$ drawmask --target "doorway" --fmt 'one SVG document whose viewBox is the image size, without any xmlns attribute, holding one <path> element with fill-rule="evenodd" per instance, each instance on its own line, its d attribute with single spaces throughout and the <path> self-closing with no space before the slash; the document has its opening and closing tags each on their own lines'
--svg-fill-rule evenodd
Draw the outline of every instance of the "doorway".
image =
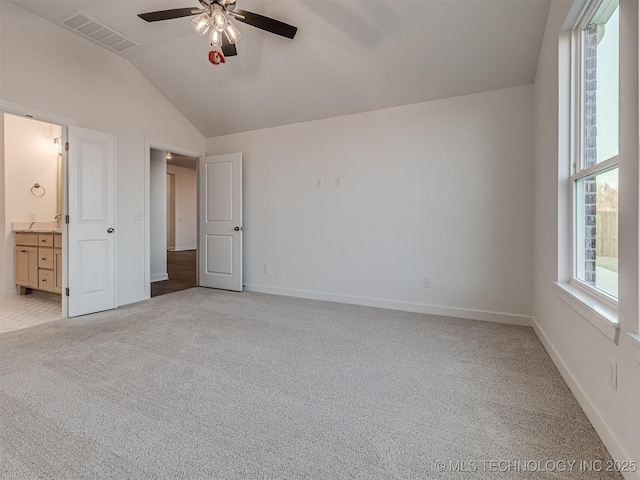
<svg viewBox="0 0 640 480">
<path fill-rule="evenodd" d="M 0 303 L 0 333 L 16 330 L 58 319 L 63 317 L 62 288 L 63 267 L 62 230 L 63 193 L 62 186 L 62 139 L 63 129 L 61 125 L 7 113 L 0 112 L 3 156 L 2 177 L 4 192 L 2 211 L 3 234 L 2 239 L 2 293 Z"/>
<path fill-rule="evenodd" d="M 197 286 L 197 158 L 178 154 L 179 153 L 150 148 L 150 265 L 151 297 L 179 291 Z"/>
<path fill-rule="evenodd" d="M 35 299 L 40 296 L 55 300 L 55 318 L 46 318 L 46 321 L 116 308 L 115 246 L 115 135 L 74 126 L 73 119 L 4 101 L 1 112 L 0 179 L 4 187 L 0 210 L 0 298 L 5 302 L 22 302 L 26 314 L 32 317 L 43 309 L 36 308 Z M 41 137 L 25 137 L 31 126 L 41 129 Z M 34 163 L 27 162 L 25 152 L 33 153 Z M 24 322 L 11 330 L 37 324 Z M 55 162 L 42 163 L 48 156 L 55 156 Z M 3 322 L 0 331 L 9 331 L 7 322 Z M 8 312 L 3 303 L 2 313 Z"/>
</svg>

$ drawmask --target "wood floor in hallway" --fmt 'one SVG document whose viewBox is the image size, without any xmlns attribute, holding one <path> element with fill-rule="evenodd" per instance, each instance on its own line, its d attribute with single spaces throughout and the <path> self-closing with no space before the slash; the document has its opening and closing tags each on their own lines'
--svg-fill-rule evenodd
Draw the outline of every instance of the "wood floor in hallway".
<svg viewBox="0 0 640 480">
<path fill-rule="evenodd" d="M 167 252 L 167 271 L 169 276 L 169 280 L 151 283 L 151 296 L 154 297 L 191 288 L 196 286 L 196 260 L 197 262 L 196 250 L 186 250 L 188 251 Z"/>
</svg>

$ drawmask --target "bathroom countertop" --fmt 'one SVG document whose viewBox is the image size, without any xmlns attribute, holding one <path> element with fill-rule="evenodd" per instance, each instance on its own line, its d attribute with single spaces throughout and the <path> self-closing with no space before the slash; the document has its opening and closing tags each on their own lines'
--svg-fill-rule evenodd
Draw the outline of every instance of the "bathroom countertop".
<svg viewBox="0 0 640 480">
<path fill-rule="evenodd" d="M 61 225 L 56 222 L 12 222 L 12 231 L 19 233 L 61 233 L 62 231 Z"/>
</svg>

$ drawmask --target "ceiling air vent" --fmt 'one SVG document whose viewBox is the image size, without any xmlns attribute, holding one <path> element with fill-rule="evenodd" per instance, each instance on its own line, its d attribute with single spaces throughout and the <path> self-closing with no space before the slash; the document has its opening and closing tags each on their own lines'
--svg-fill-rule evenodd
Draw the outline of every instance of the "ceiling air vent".
<svg viewBox="0 0 640 480">
<path fill-rule="evenodd" d="M 135 46 L 141 44 L 83 13 L 77 10 L 76 11 L 58 20 L 57 23 L 84 36 L 117 53 L 121 53 Z"/>
</svg>

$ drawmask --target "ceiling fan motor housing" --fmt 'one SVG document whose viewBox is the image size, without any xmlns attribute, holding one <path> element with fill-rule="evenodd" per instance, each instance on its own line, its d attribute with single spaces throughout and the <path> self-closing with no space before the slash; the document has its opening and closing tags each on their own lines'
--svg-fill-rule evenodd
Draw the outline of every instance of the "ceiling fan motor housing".
<svg viewBox="0 0 640 480">
<path fill-rule="evenodd" d="M 235 8 L 236 0 L 199 0 L 202 5 L 206 8 L 207 8 L 214 4 L 217 4 L 224 8 L 232 10 Z"/>
<path fill-rule="evenodd" d="M 225 9 L 229 11 L 234 11 L 236 7 L 236 0 L 219 0 L 219 2 L 223 7 Z"/>
</svg>

